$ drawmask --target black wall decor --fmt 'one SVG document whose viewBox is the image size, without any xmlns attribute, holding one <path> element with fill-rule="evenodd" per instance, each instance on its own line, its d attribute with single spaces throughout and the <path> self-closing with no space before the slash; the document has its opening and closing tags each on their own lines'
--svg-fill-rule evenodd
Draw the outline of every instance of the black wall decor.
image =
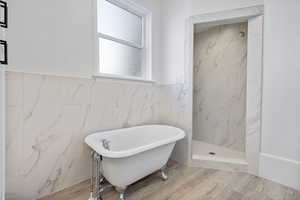
<svg viewBox="0 0 300 200">
<path fill-rule="evenodd" d="M 0 12 L 2 16 L 1 17 L 0 26 L 3 28 L 7 28 L 8 26 L 8 10 L 7 3 L 3 1 L 0 0 L 0 6 L 1 12 Z"/>
<path fill-rule="evenodd" d="M 1 47 L 0 45 L 1 50 L 0 52 L 3 52 L 3 55 L 1 55 L 0 65 L 1 64 L 7 65 L 8 64 L 7 53 L 7 42 L 3 40 L 0 40 L 0 43 Z"/>
</svg>

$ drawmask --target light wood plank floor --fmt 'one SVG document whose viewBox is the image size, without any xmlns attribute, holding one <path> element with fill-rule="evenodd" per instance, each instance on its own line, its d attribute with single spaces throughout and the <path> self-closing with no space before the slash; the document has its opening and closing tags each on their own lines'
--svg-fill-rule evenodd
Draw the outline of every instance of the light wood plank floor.
<svg viewBox="0 0 300 200">
<path fill-rule="evenodd" d="M 232 172 L 227 172 L 218 170 L 198 168 L 192 168 L 181 165 L 177 163 L 171 162 L 168 167 L 168 173 L 169 179 L 165 182 L 161 180 L 157 173 L 149 176 L 129 187 L 126 193 L 126 198 L 129 200 L 300 200 L 300 192 L 267 180 L 244 173 Z M 88 200 L 89 194 L 89 181 L 85 181 L 77 185 L 52 195 L 41 199 L 42 200 Z M 116 193 L 112 190 L 107 192 L 103 196 L 103 200 L 116 200 Z"/>
</svg>

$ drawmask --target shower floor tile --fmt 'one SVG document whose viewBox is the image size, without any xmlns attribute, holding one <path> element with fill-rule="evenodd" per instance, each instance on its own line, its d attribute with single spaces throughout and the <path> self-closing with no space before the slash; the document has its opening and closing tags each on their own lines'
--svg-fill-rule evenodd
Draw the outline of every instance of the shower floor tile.
<svg viewBox="0 0 300 200">
<path fill-rule="evenodd" d="M 209 168 L 225 170 L 234 171 L 247 171 L 247 168 L 248 164 L 246 160 L 246 157 L 245 152 L 242 152 L 236 151 L 220 146 L 207 143 L 196 140 L 193 140 L 192 145 L 192 164 L 193 166 Z"/>
<path fill-rule="evenodd" d="M 193 140 L 192 146 L 193 152 L 193 158 L 196 159 L 213 160 L 225 162 L 231 162 L 243 164 L 247 164 L 245 152 L 242 152 L 236 151 L 220 146 L 207 143 L 196 140 Z"/>
</svg>

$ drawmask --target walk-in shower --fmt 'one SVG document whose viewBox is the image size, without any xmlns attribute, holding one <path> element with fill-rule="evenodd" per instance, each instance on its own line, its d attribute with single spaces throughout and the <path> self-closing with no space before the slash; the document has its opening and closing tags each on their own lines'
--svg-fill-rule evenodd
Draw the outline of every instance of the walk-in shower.
<svg viewBox="0 0 300 200">
<path fill-rule="evenodd" d="M 196 24 L 194 28 L 194 56 L 193 79 L 193 130 L 192 155 L 193 159 L 197 159 L 207 164 L 212 161 L 218 161 L 224 163 L 231 163 L 235 167 L 245 171 L 247 166 L 245 151 L 246 112 L 247 64 L 247 22 L 242 23 L 231 24 L 203 27 Z"/>
<path fill-rule="evenodd" d="M 262 69 L 263 28 L 263 6 L 255 6 L 246 8 L 230 10 L 200 15 L 194 15 L 187 20 L 186 33 L 186 66 L 185 71 L 188 88 L 191 88 L 188 92 L 189 103 L 187 107 L 189 115 L 189 119 L 188 146 L 187 151 L 189 155 L 188 162 L 191 166 L 213 168 L 227 170 L 231 170 L 246 171 L 252 174 L 258 175 L 259 169 L 261 126 Z"/>
</svg>

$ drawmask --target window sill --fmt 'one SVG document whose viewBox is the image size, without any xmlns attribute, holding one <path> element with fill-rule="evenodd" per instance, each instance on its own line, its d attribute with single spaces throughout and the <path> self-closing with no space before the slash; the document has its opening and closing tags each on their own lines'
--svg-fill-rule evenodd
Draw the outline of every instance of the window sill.
<svg viewBox="0 0 300 200">
<path fill-rule="evenodd" d="M 97 73 L 92 76 L 96 78 L 115 79 L 119 80 L 134 81 L 148 83 L 155 83 L 155 81 L 153 80 L 146 79 L 142 78 L 127 76 L 122 76 L 110 74 L 101 73 Z"/>
</svg>

